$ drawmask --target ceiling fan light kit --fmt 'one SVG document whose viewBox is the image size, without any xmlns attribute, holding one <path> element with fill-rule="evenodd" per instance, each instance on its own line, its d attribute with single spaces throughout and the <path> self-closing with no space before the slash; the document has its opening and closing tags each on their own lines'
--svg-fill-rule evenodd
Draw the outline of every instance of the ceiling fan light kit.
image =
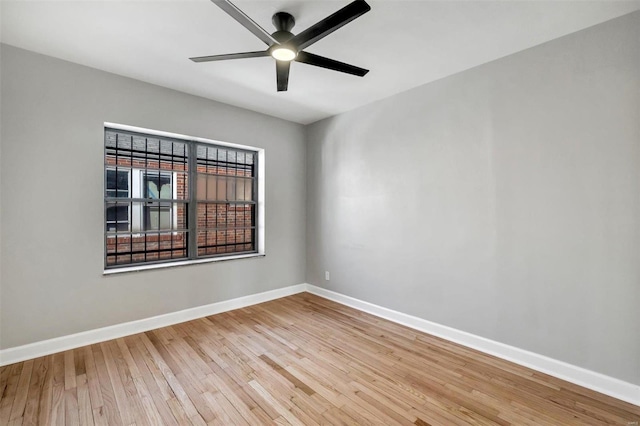
<svg viewBox="0 0 640 426">
<path fill-rule="evenodd" d="M 295 18 L 287 12 L 278 12 L 271 17 L 276 30 L 272 35 L 267 32 L 228 0 L 211 0 L 219 7 L 269 46 L 265 51 L 245 52 L 240 53 L 194 57 L 189 59 L 195 62 L 207 62 L 223 60 L 272 56 L 276 61 L 277 91 L 287 91 L 289 73 L 291 61 L 299 62 L 332 70 L 362 77 L 367 74 L 369 70 L 303 51 L 308 47 L 370 10 L 370 6 L 363 0 L 356 0 L 329 16 L 296 35 L 290 32 L 295 25 Z"/>
<path fill-rule="evenodd" d="M 274 59 L 284 61 L 290 62 L 292 60 L 297 56 L 297 52 L 296 52 L 290 48 L 286 47 L 279 46 L 276 48 L 271 50 L 271 55 Z"/>
</svg>

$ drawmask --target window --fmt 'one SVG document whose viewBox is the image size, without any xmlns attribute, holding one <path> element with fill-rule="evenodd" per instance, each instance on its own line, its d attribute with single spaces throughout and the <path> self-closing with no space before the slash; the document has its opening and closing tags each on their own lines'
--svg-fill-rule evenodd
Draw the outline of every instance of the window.
<svg viewBox="0 0 640 426">
<path fill-rule="evenodd" d="M 109 269 L 154 263 L 162 263 L 253 254 L 259 251 L 258 149 L 186 139 L 109 127 L 105 127 L 105 268 Z"/>
</svg>

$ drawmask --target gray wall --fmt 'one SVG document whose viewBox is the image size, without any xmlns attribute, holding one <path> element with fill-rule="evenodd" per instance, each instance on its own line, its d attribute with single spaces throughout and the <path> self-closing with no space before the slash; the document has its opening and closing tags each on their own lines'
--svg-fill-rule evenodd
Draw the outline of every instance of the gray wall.
<svg viewBox="0 0 640 426">
<path fill-rule="evenodd" d="M 307 154 L 307 282 L 350 296 L 574 364 L 640 385 L 640 112 L 640 13 L 634 13 L 309 126 Z M 331 281 L 324 281 L 324 270 L 331 272 Z"/>
<path fill-rule="evenodd" d="M 1 349 L 211 303 L 300 283 L 305 281 L 305 144 L 304 127 L 300 125 L 3 45 L 1 70 L 2 110 L 1 207 Z M 103 125 L 105 121 L 113 122 L 261 147 L 266 150 L 266 257 L 204 264 L 103 277 Z"/>
</svg>

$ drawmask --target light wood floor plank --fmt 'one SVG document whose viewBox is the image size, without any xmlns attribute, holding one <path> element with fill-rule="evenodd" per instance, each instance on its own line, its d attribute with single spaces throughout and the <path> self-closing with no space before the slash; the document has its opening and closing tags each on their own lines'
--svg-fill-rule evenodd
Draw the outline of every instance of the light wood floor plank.
<svg viewBox="0 0 640 426">
<path fill-rule="evenodd" d="M 23 417 L 24 411 L 26 405 L 30 382 L 33 370 L 34 360 L 30 360 L 25 362 L 20 375 L 17 386 L 13 404 L 12 405 L 9 421 L 13 422 Z"/>
<path fill-rule="evenodd" d="M 40 400 L 47 370 L 47 362 L 45 358 L 41 357 L 34 360 L 34 364 L 28 392 L 27 399 L 23 416 L 23 425 L 36 425 L 38 421 L 38 408 L 40 404 Z"/>
<path fill-rule="evenodd" d="M 550 376 L 402 326 L 313 295 L 303 293 L 278 300 L 32 360 L 0 368 L 0 425 L 177 425 L 343 425 L 368 424 L 433 426 L 438 425 L 624 425 L 640 422 L 640 408 Z"/>
<path fill-rule="evenodd" d="M 0 401 L 0 424 L 8 424 L 9 422 L 12 409 L 19 380 L 24 365 L 22 362 L 8 366 L 2 367 L 3 371 L 3 375 L 5 378 L 5 383 L 3 387 L 3 392 Z"/>
<path fill-rule="evenodd" d="M 64 381 L 65 377 L 64 370 L 64 353 L 53 354 L 53 381 L 52 386 L 51 425 L 65 424 L 66 419 L 65 415 L 66 411 L 64 391 Z"/>
<path fill-rule="evenodd" d="M 90 426 L 95 424 L 93 417 L 93 411 L 91 405 L 90 395 L 86 373 L 78 375 L 76 380 L 77 386 L 78 408 L 78 416 L 80 424 Z M 84 353 L 82 350 L 80 353 Z"/>
</svg>

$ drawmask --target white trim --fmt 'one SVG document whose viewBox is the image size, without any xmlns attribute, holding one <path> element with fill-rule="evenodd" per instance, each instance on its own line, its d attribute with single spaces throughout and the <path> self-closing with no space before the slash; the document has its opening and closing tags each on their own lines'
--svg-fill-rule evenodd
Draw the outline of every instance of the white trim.
<svg viewBox="0 0 640 426">
<path fill-rule="evenodd" d="M 313 294 L 391 321 L 465 346 L 521 365 L 633 404 L 640 406 L 640 386 L 561 361 L 462 331 L 410 315 L 406 314 L 312 285 L 307 284 L 307 291 Z"/>
<path fill-rule="evenodd" d="M 109 340 L 168 326 L 179 323 L 261 303 L 303 292 L 307 289 L 305 283 L 291 286 L 256 294 L 219 302 L 139 320 L 60 337 L 11 348 L 0 350 L 0 366 L 6 365 L 30 359 Z"/>
<path fill-rule="evenodd" d="M 258 253 L 265 255 L 265 240 L 266 242 L 265 229 L 266 220 L 265 217 L 266 189 L 265 164 L 265 150 L 260 148 L 257 152 L 258 162 L 258 176 L 257 213 L 258 217 L 257 220 L 258 228 L 257 245 Z"/>
</svg>

